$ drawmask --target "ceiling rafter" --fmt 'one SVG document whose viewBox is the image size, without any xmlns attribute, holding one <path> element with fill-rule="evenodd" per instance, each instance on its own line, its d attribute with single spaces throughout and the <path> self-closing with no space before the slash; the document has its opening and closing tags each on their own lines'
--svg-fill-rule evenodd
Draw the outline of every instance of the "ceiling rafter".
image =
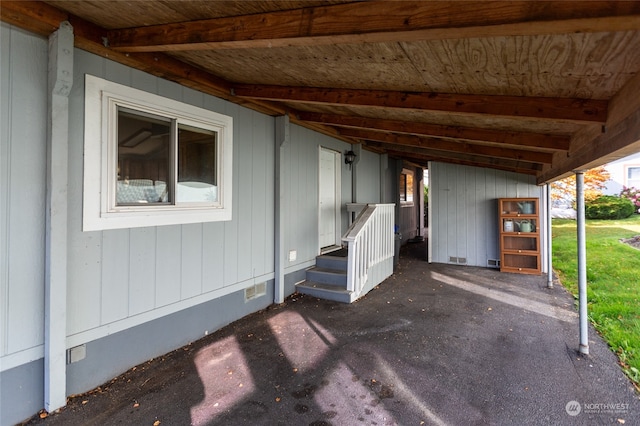
<svg viewBox="0 0 640 426">
<path fill-rule="evenodd" d="M 365 144 L 369 147 L 380 149 L 393 157 L 407 159 L 414 162 L 439 161 L 458 164 L 483 167 L 490 167 L 496 169 L 518 173 L 523 173 L 535 175 L 542 169 L 541 165 L 533 163 L 520 162 L 512 160 L 507 160 L 488 157 L 482 157 L 459 153 L 427 150 L 420 151 L 410 147 L 398 146 L 381 142 L 369 141 Z"/>
<path fill-rule="evenodd" d="M 233 87 L 232 93 L 239 98 L 265 100 L 296 103 L 361 106 L 448 112 L 466 114 L 485 114 L 512 117 L 524 117 L 545 120 L 589 122 L 605 123 L 607 116 L 607 100 L 536 97 L 456 94 L 425 92 L 411 92 L 376 90 L 281 86 L 240 84 Z"/>
<path fill-rule="evenodd" d="M 640 6 L 634 2 L 558 2 L 554 4 L 536 1 L 412 2 L 375 1 L 323 6 L 235 17 L 228 17 L 114 30 L 108 32 L 109 45 L 118 51 L 157 51 L 266 48 L 271 47 L 418 41 L 436 39 L 454 39 L 472 37 L 520 36 L 544 33 L 551 34 L 632 30 L 640 29 Z"/>
<path fill-rule="evenodd" d="M 363 140 L 369 140 L 383 142 L 416 148 L 472 154 L 480 156 L 484 156 L 522 161 L 526 162 L 544 164 L 551 164 L 553 156 L 553 154 L 540 152 L 520 150 L 515 149 L 498 147 L 477 145 L 464 142 L 447 141 L 435 138 L 410 135 L 405 135 L 355 129 L 349 129 L 345 128 L 341 130 L 341 135 Z"/>
<path fill-rule="evenodd" d="M 461 139 L 478 142 L 487 142 L 515 146 L 564 151 L 568 150 L 570 146 L 570 137 L 566 135 L 558 135 L 496 130 L 492 129 L 457 127 L 418 122 L 411 122 L 376 118 L 331 114 L 300 112 L 296 114 L 299 120 L 333 126 L 376 130 L 444 138 Z"/>
</svg>

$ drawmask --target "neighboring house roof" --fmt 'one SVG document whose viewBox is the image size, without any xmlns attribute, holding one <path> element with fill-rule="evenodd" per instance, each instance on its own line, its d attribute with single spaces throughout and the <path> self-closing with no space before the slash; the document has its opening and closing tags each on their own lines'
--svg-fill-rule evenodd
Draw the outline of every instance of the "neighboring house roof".
<svg viewBox="0 0 640 426">
<path fill-rule="evenodd" d="M 165 1 L 161 2 L 119 1 L 50 1 L 42 2 L 2 1 L 1 20 L 48 37 L 65 20 L 72 22 L 77 47 L 179 83 L 271 115 L 289 114 L 293 122 L 377 151 L 424 165 L 431 160 L 533 174 L 539 184 L 568 175 L 574 170 L 595 167 L 640 149 L 640 54 L 640 2 L 617 1 L 561 2 L 519 1 L 515 2 L 335 1 Z"/>
</svg>

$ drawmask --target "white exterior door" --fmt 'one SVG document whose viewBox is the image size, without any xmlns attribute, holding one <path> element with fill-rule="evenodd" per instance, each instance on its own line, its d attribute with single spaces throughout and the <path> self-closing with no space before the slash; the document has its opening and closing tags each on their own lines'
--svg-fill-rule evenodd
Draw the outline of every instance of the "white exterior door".
<svg viewBox="0 0 640 426">
<path fill-rule="evenodd" d="M 323 148 L 321 148 L 320 153 L 319 176 L 319 244 L 321 249 L 338 245 L 340 209 L 339 200 L 339 164 L 340 154 L 334 151 Z"/>
</svg>

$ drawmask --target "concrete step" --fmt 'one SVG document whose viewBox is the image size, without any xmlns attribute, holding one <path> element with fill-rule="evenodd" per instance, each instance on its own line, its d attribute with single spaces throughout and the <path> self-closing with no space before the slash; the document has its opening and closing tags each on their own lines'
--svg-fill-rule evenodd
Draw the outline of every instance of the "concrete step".
<svg viewBox="0 0 640 426">
<path fill-rule="evenodd" d="M 300 293 L 319 298 L 344 303 L 349 303 L 353 302 L 353 292 L 347 291 L 346 288 L 341 288 L 334 285 L 327 284 L 310 281 L 306 281 L 296 285 L 296 290 Z"/>
<path fill-rule="evenodd" d="M 341 270 L 317 267 L 317 266 L 306 271 L 306 277 L 307 281 L 311 281 L 315 282 L 334 286 L 338 286 L 346 289 L 347 283 L 347 275 L 346 270 Z"/>
<path fill-rule="evenodd" d="M 348 263 L 348 258 L 343 256 L 336 256 L 330 254 L 326 255 L 316 256 L 316 267 L 320 268 L 347 271 Z"/>
</svg>

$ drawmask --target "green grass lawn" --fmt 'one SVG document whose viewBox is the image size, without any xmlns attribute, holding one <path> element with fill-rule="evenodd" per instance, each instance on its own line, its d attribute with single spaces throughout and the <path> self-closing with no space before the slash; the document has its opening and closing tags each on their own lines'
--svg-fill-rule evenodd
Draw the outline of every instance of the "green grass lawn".
<svg viewBox="0 0 640 426">
<path fill-rule="evenodd" d="M 630 218 L 612 221 L 596 220 L 588 220 L 586 229 L 587 265 L 587 291 L 589 318 L 594 326 L 618 355 L 623 369 L 640 390 L 640 251 L 620 242 L 621 238 L 629 238 L 640 234 L 640 215 L 634 215 Z M 576 298 L 578 293 L 577 272 L 576 222 L 571 220 L 553 219 L 553 268 L 557 272 L 562 283 Z"/>
</svg>

